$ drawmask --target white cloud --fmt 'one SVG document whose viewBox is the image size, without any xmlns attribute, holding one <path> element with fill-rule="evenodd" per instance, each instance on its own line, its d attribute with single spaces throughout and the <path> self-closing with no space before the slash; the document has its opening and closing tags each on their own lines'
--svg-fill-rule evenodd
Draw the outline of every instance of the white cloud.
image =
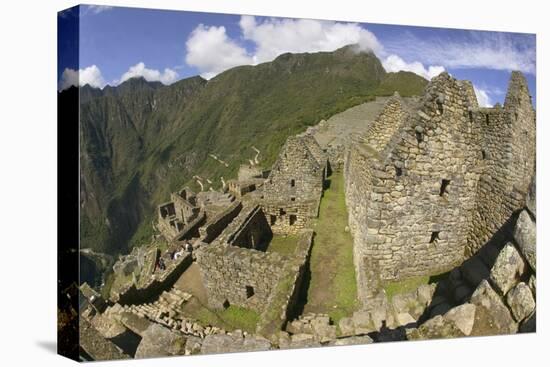
<svg viewBox="0 0 550 367">
<path fill-rule="evenodd" d="M 259 22 L 252 16 L 241 16 L 240 25 L 243 39 L 254 43 L 254 50 L 249 53 L 246 48 L 228 36 L 225 27 L 208 26 L 200 25 L 192 32 L 186 43 L 187 50 L 186 63 L 197 68 L 202 76 L 208 79 L 230 68 L 241 65 L 249 65 L 273 60 L 282 53 L 291 52 L 295 53 L 306 52 L 331 51 L 349 44 L 358 44 L 361 51 L 369 50 L 378 51 L 383 49 L 374 34 L 355 23 L 341 23 L 330 21 L 325 21 L 301 19 L 269 19 Z"/>
<path fill-rule="evenodd" d="M 474 85 L 474 91 L 478 101 L 479 106 L 482 107 L 491 107 L 494 105 L 493 104 L 490 97 L 489 98 L 489 93 L 485 90 L 478 87 Z"/>
<path fill-rule="evenodd" d="M 340 23 L 332 21 L 324 21 L 304 19 L 267 19 L 259 23 L 254 16 L 241 16 L 240 25 L 244 39 L 254 42 L 255 46 L 253 58 L 255 63 L 270 61 L 282 53 L 289 52 L 297 53 L 306 52 L 331 51 L 350 44 L 358 44 L 362 51 L 370 50 L 377 52 L 382 48 L 375 35 L 356 23 Z"/>
<path fill-rule="evenodd" d="M 85 14 L 90 13 L 94 14 L 98 14 L 112 9 L 113 8 L 112 6 L 100 5 L 86 5 L 85 8 Z"/>
<path fill-rule="evenodd" d="M 227 36 L 225 27 L 207 26 L 200 24 L 191 34 L 186 43 L 187 52 L 186 57 L 186 63 L 197 68 L 202 76 L 208 79 L 227 69 L 240 65 L 251 64 L 254 60 L 246 54 L 246 50 Z"/>
<path fill-rule="evenodd" d="M 402 58 L 396 55 L 392 54 L 383 60 L 383 65 L 386 71 L 390 72 L 405 71 L 409 71 L 417 74 L 429 80 L 434 77 L 438 75 L 446 69 L 442 66 L 430 66 L 427 68 L 421 63 L 417 61 L 409 63 L 405 62 Z"/>
<path fill-rule="evenodd" d="M 67 89 L 71 86 L 80 86 L 89 85 L 96 88 L 103 88 L 106 84 L 100 70 L 96 65 L 92 65 L 83 69 L 75 70 L 70 68 L 66 68 L 63 72 L 58 86 L 59 90 Z"/>
<path fill-rule="evenodd" d="M 452 38 L 434 37 L 422 39 L 408 33 L 392 40 L 388 40 L 384 45 L 386 50 L 391 53 L 397 53 L 404 57 L 430 64 L 442 65 L 448 68 L 479 68 L 510 71 L 517 70 L 527 73 L 535 74 L 536 56 L 534 39 L 533 35 L 511 34 L 496 32 L 468 31 L 458 31 L 457 35 Z"/>
<path fill-rule="evenodd" d="M 168 85 L 176 81 L 178 77 L 178 73 L 172 69 L 166 68 L 161 72 L 155 69 L 148 69 L 143 62 L 142 62 L 130 67 L 129 70 L 122 75 L 119 80 L 115 81 L 114 84 L 119 84 L 131 78 L 138 77 L 142 77 L 148 81 L 159 81 L 166 85 Z"/>
</svg>

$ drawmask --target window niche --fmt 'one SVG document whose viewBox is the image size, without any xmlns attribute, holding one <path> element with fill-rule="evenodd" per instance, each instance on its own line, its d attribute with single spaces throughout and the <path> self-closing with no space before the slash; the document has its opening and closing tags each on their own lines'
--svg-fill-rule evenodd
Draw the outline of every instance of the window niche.
<svg viewBox="0 0 550 367">
<path fill-rule="evenodd" d="M 252 286 L 247 286 L 245 287 L 246 295 L 247 299 L 252 297 L 255 294 L 254 289 Z"/>
<path fill-rule="evenodd" d="M 397 166 L 395 167 L 396 173 L 396 177 L 398 177 L 402 176 L 403 172 L 401 167 L 397 167 Z"/>
<path fill-rule="evenodd" d="M 290 187 L 295 187 L 295 179 L 291 179 L 290 182 Z"/>
<path fill-rule="evenodd" d="M 442 197 L 447 195 L 448 193 L 448 187 L 450 184 L 450 180 L 446 179 L 443 179 L 441 182 L 440 190 L 439 195 L 440 196 Z"/>
<path fill-rule="evenodd" d="M 297 219 L 297 216 L 295 215 L 290 215 L 289 218 L 289 225 L 292 226 L 296 223 Z"/>
<path fill-rule="evenodd" d="M 431 233 L 430 242 L 428 243 L 433 244 L 434 244 L 438 242 L 439 238 L 440 231 L 434 231 Z"/>
</svg>

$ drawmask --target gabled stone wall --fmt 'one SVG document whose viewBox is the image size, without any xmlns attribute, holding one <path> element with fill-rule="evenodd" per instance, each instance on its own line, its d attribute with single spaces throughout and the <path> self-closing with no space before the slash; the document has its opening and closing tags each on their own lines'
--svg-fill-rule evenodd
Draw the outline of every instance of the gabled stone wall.
<svg viewBox="0 0 550 367">
<path fill-rule="evenodd" d="M 535 113 L 524 76 L 518 72 L 513 72 L 511 78 L 504 106 L 499 105 L 493 108 L 483 108 L 473 111 L 472 117 L 482 130 L 481 153 L 483 169 L 477 191 L 476 209 L 468 240 L 467 254 L 473 254 L 490 239 L 493 235 L 510 217 L 512 213 L 522 208 L 525 204 L 525 198 L 535 173 L 536 147 L 536 128 Z"/>
<path fill-rule="evenodd" d="M 263 187 L 263 197 L 262 206 L 274 233 L 288 234 L 293 233 L 304 227 L 310 218 L 317 216 L 319 203 L 322 193 L 327 161 L 318 162 L 315 156 L 322 160 L 325 155 L 312 136 L 296 136 L 288 138 Z"/>
<path fill-rule="evenodd" d="M 365 137 L 354 145 L 347 155 L 345 164 L 346 198 L 355 246 L 354 252 L 360 299 L 364 302 L 385 282 L 421 275 L 434 274 L 448 270 L 462 262 L 467 254 L 474 252 L 501 226 L 514 210 L 520 209 L 534 171 L 534 115 L 524 78 L 518 73 L 513 74 L 505 108 L 483 109 L 478 108 L 471 83 L 458 81 L 444 73 L 431 80 L 419 107 L 409 112 L 405 112 L 397 97 L 392 98 Z"/>
</svg>

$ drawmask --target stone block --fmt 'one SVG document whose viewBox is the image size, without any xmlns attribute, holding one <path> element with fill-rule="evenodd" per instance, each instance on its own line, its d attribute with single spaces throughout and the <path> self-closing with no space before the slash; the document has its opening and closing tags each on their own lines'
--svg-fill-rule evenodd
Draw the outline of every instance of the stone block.
<svg viewBox="0 0 550 367">
<path fill-rule="evenodd" d="M 523 210 L 519 216 L 514 231 L 514 238 L 519 247 L 520 251 L 524 255 L 532 269 L 536 272 L 536 225 L 526 210 Z"/>
<path fill-rule="evenodd" d="M 506 300 L 512 311 L 512 314 L 517 322 L 521 322 L 534 311 L 535 307 L 535 301 L 533 298 L 532 293 L 528 286 L 525 283 L 521 282 L 509 291 L 506 297 Z"/>
<path fill-rule="evenodd" d="M 525 264 L 521 256 L 514 246 L 510 242 L 504 246 L 497 258 L 493 267 L 491 270 L 490 278 L 492 282 L 498 289 L 503 296 L 515 285 L 519 282 L 519 279 L 523 274 L 525 270 Z"/>
</svg>

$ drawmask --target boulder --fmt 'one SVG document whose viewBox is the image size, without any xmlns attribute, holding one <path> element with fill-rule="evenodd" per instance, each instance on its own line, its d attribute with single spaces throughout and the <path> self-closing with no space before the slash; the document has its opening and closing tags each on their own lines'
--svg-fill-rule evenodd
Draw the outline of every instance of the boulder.
<svg viewBox="0 0 550 367">
<path fill-rule="evenodd" d="M 315 339 L 322 343 L 324 343 L 336 339 L 336 326 L 334 325 L 318 324 L 313 324 L 313 328 Z"/>
<path fill-rule="evenodd" d="M 416 329 L 407 329 L 407 339 L 412 340 L 432 339 L 447 338 L 451 338 L 464 336 L 464 334 L 453 322 L 446 320 L 443 316 L 439 315 L 431 319 L 430 319 Z"/>
<path fill-rule="evenodd" d="M 247 335 L 244 339 L 242 351 L 265 351 L 271 349 L 271 344 L 269 340 L 261 336 L 257 335 Z"/>
<path fill-rule="evenodd" d="M 126 359 L 131 357 L 124 353 L 113 343 L 104 337 L 85 319 L 81 317 L 79 324 L 79 345 L 84 351 L 96 361 L 103 360 Z"/>
<path fill-rule="evenodd" d="M 514 231 L 514 238 L 519 247 L 520 251 L 524 255 L 532 269 L 536 272 L 536 224 L 526 210 L 523 210 L 519 216 Z"/>
<path fill-rule="evenodd" d="M 517 325 L 512 316 L 500 297 L 490 285 L 487 280 L 483 280 L 474 292 L 469 302 L 476 306 L 475 319 L 472 335 L 491 335 L 515 333 L 517 330 Z"/>
<path fill-rule="evenodd" d="M 201 354 L 205 354 L 224 353 L 241 351 L 243 347 L 243 339 L 242 337 L 225 334 L 211 334 L 206 336 L 203 340 L 201 351 Z"/>
<path fill-rule="evenodd" d="M 111 339 L 120 335 L 127 331 L 126 327 L 113 317 L 108 314 L 104 313 L 105 314 L 98 314 L 91 319 L 90 321 L 94 328 L 105 338 Z"/>
<path fill-rule="evenodd" d="M 417 300 L 425 306 L 429 305 L 431 303 L 436 287 L 436 283 L 431 283 L 433 284 L 423 284 L 417 288 Z"/>
<path fill-rule="evenodd" d="M 397 313 L 408 313 L 411 308 L 415 309 L 418 302 L 416 298 L 416 293 L 404 293 L 402 294 L 398 294 L 394 295 L 391 301 L 396 312 Z"/>
<path fill-rule="evenodd" d="M 311 334 L 313 331 L 310 323 L 303 320 L 293 320 L 293 321 L 287 324 L 286 331 L 287 331 L 292 334 L 297 334 L 304 333 Z"/>
<path fill-rule="evenodd" d="M 373 343 L 373 340 L 367 335 L 363 335 L 361 336 L 354 336 L 336 339 L 336 340 L 330 342 L 329 345 L 339 346 L 346 345 L 358 345 L 369 344 Z"/>
<path fill-rule="evenodd" d="M 535 302 L 533 298 L 532 293 L 528 286 L 525 283 L 521 282 L 509 291 L 506 297 L 506 300 L 512 311 L 512 314 L 517 322 L 521 322 L 528 316 L 532 313 L 535 308 Z"/>
<path fill-rule="evenodd" d="M 474 324 L 475 318 L 476 306 L 472 304 L 467 303 L 455 307 L 448 311 L 443 317 L 447 320 L 453 322 L 458 329 L 466 336 L 470 335 Z"/>
<path fill-rule="evenodd" d="M 396 315 L 396 321 L 399 326 L 405 326 L 416 323 L 416 320 L 408 313 L 400 313 Z"/>
<path fill-rule="evenodd" d="M 366 334 L 376 330 L 370 314 L 368 311 L 357 311 L 353 313 L 352 319 L 356 334 Z"/>
<path fill-rule="evenodd" d="M 353 319 L 349 317 L 345 317 L 341 319 L 340 320 L 338 324 L 340 331 L 340 335 L 345 337 L 354 335 L 355 333 L 355 329 Z"/>
<path fill-rule="evenodd" d="M 187 338 L 185 346 L 185 355 L 193 355 L 198 354 L 201 352 L 202 340 L 201 338 L 194 336 L 187 336 Z"/>
<path fill-rule="evenodd" d="M 153 323 L 143 332 L 141 341 L 137 348 L 135 355 L 136 358 L 146 358 L 167 356 L 176 355 L 184 355 L 185 353 L 186 338 L 182 335 L 156 323 Z"/>
<path fill-rule="evenodd" d="M 311 334 L 295 334 L 291 336 L 290 348 L 299 348 L 314 347 L 322 345 L 317 341 L 315 339 L 313 335 Z"/>
<path fill-rule="evenodd" d="M 492 282 L 498 289 L 503 296 L 514 286 L 519 282 L 519 279 L 525 270 L 525 264 L 521 256 L 514 246 L 510 243 L 507 243 L 499 254 L 491 271 L 490 278 Z"/>
<path fill-rule="evenodd" d="M 291 341 L 291 339 L 290 334 L 284 331 L 281 331 L 276 335 L 277 339 L 277 343 L 280 349 L 286 349 L 290 347 Z"/>
</svg>

